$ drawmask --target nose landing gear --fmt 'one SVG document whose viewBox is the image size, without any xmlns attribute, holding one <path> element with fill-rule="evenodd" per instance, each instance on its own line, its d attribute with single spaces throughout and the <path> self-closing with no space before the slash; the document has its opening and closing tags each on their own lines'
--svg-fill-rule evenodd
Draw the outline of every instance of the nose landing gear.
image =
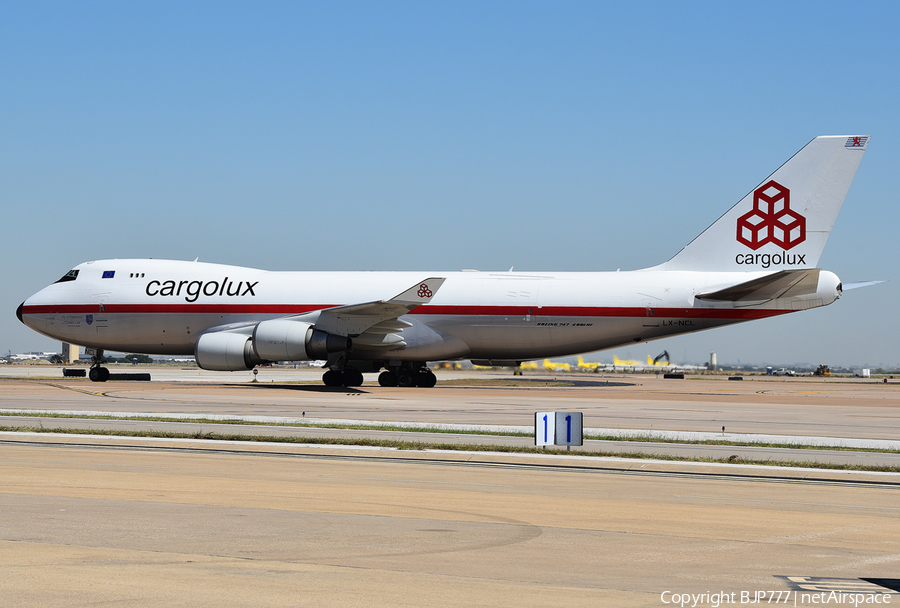
<svg viewBox="0 0 900 608">
<path fill-rule="evenodd" d="M 92 382 L 104 382 L 108 381 L 110 377 L 110 373 L 108 369 L 102 366 L 103 360 L 103 349 L 97 349 L 91 357 L 92 363 L 88 376 Z"/>
</svg>

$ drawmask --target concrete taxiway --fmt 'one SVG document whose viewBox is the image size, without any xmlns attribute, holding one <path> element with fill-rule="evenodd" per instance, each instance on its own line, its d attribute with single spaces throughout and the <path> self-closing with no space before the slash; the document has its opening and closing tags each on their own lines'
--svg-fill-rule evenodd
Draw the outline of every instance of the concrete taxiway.
<svg viewBox="0 0 900 608">
<path fill-rule="evenodd" d="M 787 590 L 786 577 L 829 577 L 858 586 L 860 577 L 895 578 L 900 555 L 900 475 L 562 456 L 400 450 L 284 444 L 1 433 L 0 446 L 0 601 L 5 606 L 113 604 L 119 606 L 424 606 L 663 606 L 661 594 Z M 900 437 L 900 386 L 870 382 L 667 380 L 637 377 L 583 380 L 569 388 L 456 386 L 432 389 L 325 389 L 316 385 L 170 382 L 96 384 L 67 380 L 0 380 L 0 409 L 178 413 L 410 422 L 528 426 L 535 410 L 584 410 L 586 427 L 714 432 L 724 425 L 731 432 L 891 440 Z M 69 423 L 147 425 L 150 421 L 65 420 Z M 278 432 L 339 433 L 344 430 L 276 427 Z M 34 417 L 44 427 L 62 420 Z"/>
<path fill-rule="evenodd" d="M 415 444 L 445 444 L 449 446 L 500 446 L 524 448 L 534 447 L 534 436 L 511 436 L 483 434 L 353 428 L 329 428 L 282 425 L 219 423 L 212 421 L 193 422 L 132 419 L 60 418 L 49 419 L 38 416 L 3 416 L 9 410 L 0 410 L 0 425 L 9 429 L 60 428 L 89 432 L 110 433 L 119 432 L 130 433 L 149 432 L 162 435 L 166 433 L 198 436 L 213 434 L 223 437 L 237 436 L 257 438 L 290 438 L 296 440 L 326 440 L 336 443 L 364 439 L 378 442 L 393 441 Z M 649 441 L 620 441 L 585 439 L 582 445 L 569 448 L 572 453 L 653 455 L 686 458 L 738 459 L 776 463 L 819 463 L 873 467 L 900 467 L 900 454 L 847 449 L 837 450 L 761 446 L 676 443 L 664 443 Z M 341 421 L 345 424 L 358 424 L 364 421 Z M 143 417 L 146 413 L 132 413 L 136 417 Z M 253 417 L 264 422 L 266 417 Z M 73 416 L 78 412 L 62 412 Z"/>
<path fill-rule="evenodd" d="M 529 438 L 441 434 L 437 440 L 428 435 L 370 430 L 311 430 L 216 424 L 217 420 L 275 423 L 332 423 L 422 425 L 441 426 L 450 430 L 527 432 L 533 428 L 535 411 L 581 411 L 587 431 L 597 437 L 623 436 L 684 441 L 713 440 L 728 442 L 841 447 L 845 451 L 659 443 L 653 441 L 589 442 L 581 449 L 722 458 L 727 457 L 895 466 L 900 465 L 900 384 L 832 379 L 788 378 L 755 378 L 737 383 L 719 379 L 664 380 L 649 374 L 609 377 L 592 374 L 519 378 L 505 376 L 521 386 L 480 386 L 476 383 L 422 390 L 382 387 L 368 384 L 355 389 L 335 389 L 299 381 L 317 381 L 318 371 L 265 369 L 261 375 L 272 381 L 223 383 L 194 382 L 199 370 L 153 370 L 153 375 L 169 381 L 91 383 L 85 380 L 49 379 L 37 381 L 7 380 L 0 394 L 0 412 L 56 411 L 74 415 L 86 411 L 134 418 L 154 415 L 206 419 L 193 425 L 146 421 L 96 422 L 55 420 L 53 426 L 160 430 L 329 437 L 357 437 L 486 444 L 529 445 Z M 5 418 L 6 426 L 34 426 L 35 418 Z M 568 380 L 573 387 L 546 387 L 547 380 Z M 480 374 L 477 381 L 504 379 L 500 374 Z M 895 453 L 876 453 L 859 448 L 891 450 Z M 440 373 L 443 382 L 459 373 Z"/>
<path fill-rule="evenodd" d="M 113 604 L 119 606 L 550 606 L 658 606 L 662 592 L 695 593 L 786 588 L 781 576 L 892 577 L 900 560 L 900 485 L 885 476 L 743 468 L 691 467 L 654 462 L 631 462 L 484 454 L 445 454 L 287 446 L 85 438 L 21 437 L 3 440 L 0 462 L 2 519 L 0 530 L 1 599 L 6 606 Z"/>
</svg>

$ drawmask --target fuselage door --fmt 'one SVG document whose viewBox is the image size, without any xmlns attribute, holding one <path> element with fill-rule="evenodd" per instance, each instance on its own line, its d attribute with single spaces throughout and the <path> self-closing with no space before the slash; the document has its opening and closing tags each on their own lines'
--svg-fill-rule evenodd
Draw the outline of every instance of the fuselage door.
<svg viewBox="0 0 900 608">
<path fill-rule="evenodd" d="M 660 321 L 657 315 L 657 309 L 661 303 L 661 299 L 645 294 L 639 294 L 641 297 L 641 306 L 644 311 L 643 327 L 660 327 Z"/>
<path fill-rule="evenodd" d="M 93 318 L 90 323 L 96 328 L 97 333 L 104 333 L 108 330 L 109 322 L 109 315 L 107 309 L 109 301 L 109 292 L 99 294 L 94 294 L 94 299 L 97 305 L 96 310 L 93 314 Z"/>
</svg>

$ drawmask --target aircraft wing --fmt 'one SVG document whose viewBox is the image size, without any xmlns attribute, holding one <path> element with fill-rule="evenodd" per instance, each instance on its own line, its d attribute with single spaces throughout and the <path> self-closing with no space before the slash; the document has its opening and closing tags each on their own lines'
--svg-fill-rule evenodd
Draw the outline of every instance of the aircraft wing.
<svg viewBox="0 0 900 608">
<path fill-rule="evenodd" d="M 329 308 L 322 311 L 314 325 L 317 329 L 337 335 L 356 337 L 364 333 L 373 334 L 369 339 L 353 343 L 361 345 L 376 346 L 373 342 L 380 341 L 373 336 L 388 336 L 412 325 L 399 320 L 400 316 L 408 313 L 417 307 L 429 303 L 446 279 L 438 277 L 431 277 L 419 282 L 391 299 Z M 400 346 L 396 342 L 390 346 Z M 381 338 L 382 344 L 385 338 Z"/>
<path fill-rule="evenodd" d="M 712 292 L 697 294 L 696 299 L 711 301 L 754 302 L 766 301 L 783 297 L 791 297 L 816 293 L 820 269 L 805 269 L 803 270 L 782 270 L 766 276 Z"/>
</svg>

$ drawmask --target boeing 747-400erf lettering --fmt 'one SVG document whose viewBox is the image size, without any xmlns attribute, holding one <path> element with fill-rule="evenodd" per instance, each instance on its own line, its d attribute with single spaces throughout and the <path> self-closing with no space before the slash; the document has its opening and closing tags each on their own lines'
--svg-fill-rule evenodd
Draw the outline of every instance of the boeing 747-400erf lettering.
<svg viewBox="0 0 900 608">
<path fill-rule="evenodd" d="M 361 385 L 364 372 L 378 372 L 381 385 L 434 386 L 436 376 L 426 367 L 429 361 L 470 359 L 481 365 L 514 365 L 523 361 L 578 354 L 828 305 L 841 296 L 842 286 L 836 274 L 817 268 L 818 260 L 869 140 L 868 136 L 822 136 L 808 144 L 670 260 L 658 266 L 629 272 L 276 272 L 206 263 L 162 260 L 104 260 L 83 263 L 21 304 L 16 314 L 24 324 L 49 337 L 95 349 L 90 379 L 104 381 L 110 373 L 100 365 L 103 350 L 166 355 L 194 355 L 200 368 L 211 370 L 246 370 L 266 362 L 326 359 L 325 385 Z"/>
</svg>

